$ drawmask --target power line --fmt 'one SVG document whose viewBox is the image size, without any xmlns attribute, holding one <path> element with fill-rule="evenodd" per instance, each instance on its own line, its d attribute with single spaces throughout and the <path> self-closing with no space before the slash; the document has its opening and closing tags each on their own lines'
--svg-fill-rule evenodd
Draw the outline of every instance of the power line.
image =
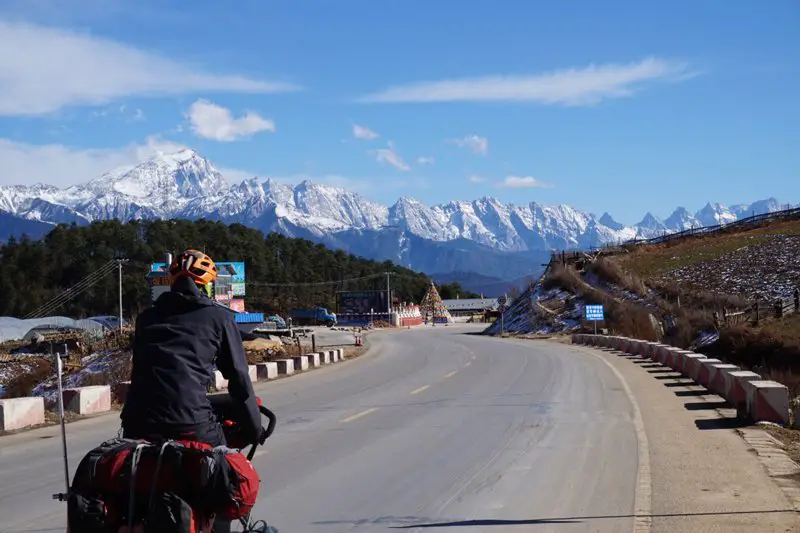
<svg viewBox="0 0 800 533">
<path fill-rule="evenodd" d="M 112 260 L 107 263 L 94 272 L 88 275 L 75 285 L 67 289 L 57 296 L 39 307 L 24 317 L 25 319 L 40 318 L 49 314 L 71 300 L 75 298 L 93 286 L 108 275 L 115 270 L 118 264 L 116 260 Z"/>
</svg>

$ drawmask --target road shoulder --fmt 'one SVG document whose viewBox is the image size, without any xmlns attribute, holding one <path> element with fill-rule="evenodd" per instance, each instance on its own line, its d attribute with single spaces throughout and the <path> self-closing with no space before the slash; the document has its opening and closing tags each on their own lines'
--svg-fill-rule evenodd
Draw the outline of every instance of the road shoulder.
<svg viewBox="0 0 800 533">
<path fill-rule="evenodd" d="M 770 478 L 771 473 L 757 456 L 765 455 L 773 458 L 780 455 L 767 450 L 769 434 L 757 428 L 738 429 L 732 426 L 720 398 L 655 362 L 617 352 L 572 345 L 571 350 L 601 357 L 614 367 L 628 384 L 641 410 L 649 447 L 652 484 L 652 516 L 651 531 L 655 533 L 682 533 L 760 531 L 800 532 L 800 518 L 794 504 L 779 484 L 785 485 L 792 481 L 785 478 Z M 774 472 L 788 473 L 784 470 L 773 468 Z"/>
</svg>

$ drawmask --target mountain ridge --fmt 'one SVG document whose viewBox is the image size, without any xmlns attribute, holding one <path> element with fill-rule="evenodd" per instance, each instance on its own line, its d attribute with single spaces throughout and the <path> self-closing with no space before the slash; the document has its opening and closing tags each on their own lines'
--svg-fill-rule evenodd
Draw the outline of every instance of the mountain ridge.
<svg viewBox="0 0 800 533">
<path fill-rule="evenodd" d="M 698 226 L 731 222 L 750 215 L 777 210 L 784 207 L 774 198 L 730 206 L 709 202 L 694 214 L 680 207 L 664 220 L 648 212 L 640 223 L 630 226 L 617 223 L 608 212 L 599 217 L 566 204 L 546 206 L 534 201 L 522 205 L 505 204 L 488 195 L 472 201 L 460 200 L 429 206 L 414 198 L 401 197 L 391 206 L 376 203 L 345 189 L 306 180 L 293 186 L 271 178 L 252 177 L 237 183 L 228 183 L 212 162 L 189 148 L 172 153 L 162 154 L 134 166 L 114 169 L 83 184 L 60 189 L 50 185 L 0 186 L 0 212 L 28 221 L 51 224 L 63 222 L 85 224 L 95 220 L 117 219 L 121 220 L 169 218 L 210 219 L 241 223 L 254 228 L 305 238 L 377 259 L 390 259 L 404 265 L 430 272 L 474 272 L 498 279 L 514 279 L 538 273 L 542 260 L 553 249 L 587 248 L 670 233 Z"/>
</svg>

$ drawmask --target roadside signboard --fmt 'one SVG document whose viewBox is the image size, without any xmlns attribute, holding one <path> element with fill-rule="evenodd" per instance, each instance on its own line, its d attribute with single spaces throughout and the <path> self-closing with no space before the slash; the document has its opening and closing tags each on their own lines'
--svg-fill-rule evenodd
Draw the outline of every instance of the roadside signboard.
<svg viewBox="0 0 800 533">
<path fill-rule="evenodd" d="M 507 301 L 507 297 L 505 295 L 503 296 L 498 297 L 498 305 L 499 309 L 498 309 L 500 313 L 504 313 L 506 310 Z"/>
<path fill-rule="evenodd" d="M 585 320 L 594 322 L 595 335 L 597 330 L 597 321 L 604 321 L 604 309 L 603 305 L 586 305 L 584 308 L 585 316 Z"/>
</svg>

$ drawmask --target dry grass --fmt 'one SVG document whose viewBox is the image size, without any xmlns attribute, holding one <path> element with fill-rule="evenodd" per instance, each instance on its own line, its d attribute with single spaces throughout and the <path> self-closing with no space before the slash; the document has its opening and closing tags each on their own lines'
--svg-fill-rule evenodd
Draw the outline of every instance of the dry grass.
<svg viewBox="0 0 800 533">
<path fill-rule="evenodd" d="M 644 282 L 635 274 L 625 270 L 617 263 L 612 259 L 599 258 L 587 266 L 587 270 L 593 273 L 600 279 L 644 297 L 648 296 L 648 289 Z"/>
<path fill-rule="evenodd" d="M 781 320 L 766 324 L 759 328 L 743 325 L 721 330 L 719 342 L 701 349 L 702 353 L 708 354 L 752 370 L 764 376 L 770 375 L 775 380 L 785 384 L 800 394 L 800 321 L 800 315 L 792 315 Z"/>
<path fill-rule="evenodd" d="M 660 336 L 652 322 L 650 312 L 637 304 L 618 300 L 603 292 L 585 283 L 574 269 L 557 265 L 552 270 L 547 279 L 543 280 L 543 287 L 547 289 L 557 287 L 580 296 L 587 304 L 603 304 L 605 311 L 605 327 L 613 333 L 646 340 L 659 340 Z"/>
<path fill-rule="evenodd" d="M 754 228 L 733 230 L 729 233 L 721 232 L 709 235 L 691 237 L 660 244 L 629 247 L 630 253 L 615 258 L 624 269 L 634 272 L 641 278 L 647 280 L 656 278 L 669 271 L 702 262 L 712 260 L 745 246 L 764 242 L 768 236 L 781 234 L 800 235 L 800 219 L 775 223 L 768 223 Z"/>
<path fill-rule="evenodd" d="M 739 296 L 716 292 L 689 289 L 671 281 L 654 281 L 649 285 L 666 300 L 673 303 L 680 301 L 681 306 L 695 308 L 714 310 L 720 311 L 724 308 L 731 310 L 738 309 L 742 309 L 748 306 L 748 302 Z"/>
</svg>

